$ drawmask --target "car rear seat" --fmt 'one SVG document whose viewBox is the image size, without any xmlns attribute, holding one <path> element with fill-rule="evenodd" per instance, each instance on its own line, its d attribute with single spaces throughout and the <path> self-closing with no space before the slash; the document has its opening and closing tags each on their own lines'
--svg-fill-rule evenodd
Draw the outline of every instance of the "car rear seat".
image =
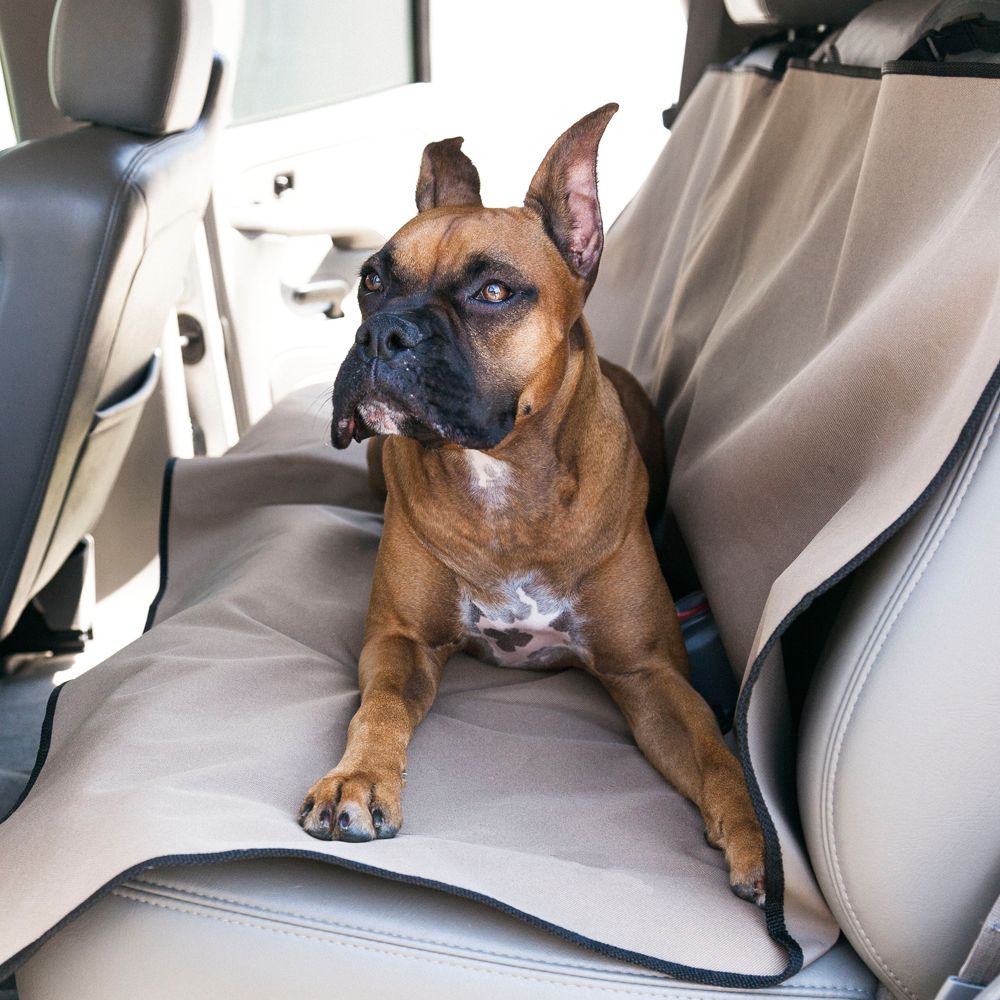
<svg viewBox="0 0 1000 1000">
<path fill-rule="evenodd" d="M 784 984 L 761 992 L 778 995 L 857 998 L 874 996 L 879 980 L 899 996 L 929 1000 L 945 976 L 957 969 L 1000 886 L 1000 860 L 992 843 L 993 868 L 984 870 L 977 841 L 997 839 L 996 681 L 983 682 L 982 663 L 995 657 L 1000 631 L 995 612 L 997 546 L 1000 536 L 993 499 L 1000 488 L 1000 459 L 991 430 L 1000 416 L 994 399 L 966 456 L 918 516 L 852 576 L 802 718 L 799 749 L 799 796 L 811 862 L 848 939 Z M 309 862 L 275 859 L 160 869 L 118 888 L 49 941 L 17 974 L 22 1000 L 101 997 L 325 996 L 347 991 L 354 997 L 704 996 L 717 990 L 676 981 L 598 956 L 468 901 Z M 876 68 L 956 18 L 956 5 L 887 1 L 860 14 L 816 52 L 815 59 Z M 780 23 L 780 4 L 750 11 L 743 2 L 739 18 L 746 23 Z M 960 17 L 987 11 L 985 1 L 961 6 Z M 816 7 L 807 20 L 837 21 Z M 256 447 L 253 429 L 240 447 Z"/>
<path fill-rule="evenodd" d="M 60 111 L 81 127 L 10 148 L 0 160 L 0 377 L 0 462 L 5 484 L 0 496 L 0 641 L 8 637 L 7 653 L 53 648 L 37 644 L 39 632 L 54 643 L 62 629 L 75 630 L 58 612 L 48 620 L 31 602 L 53 579 L 100 517 L 159 375 L 159 346 L 211 191 L 211 147 L 222 64 L 213 65 L 210 22 L 205 5 L 181 0 L 116 3 L 62 0 L 54 13 L 49 62 L 51 94 Z M 23 635 L 13 633 L 26 609 Z M 56 585 L 66 598 L 80 596 Z"/>
</svg>

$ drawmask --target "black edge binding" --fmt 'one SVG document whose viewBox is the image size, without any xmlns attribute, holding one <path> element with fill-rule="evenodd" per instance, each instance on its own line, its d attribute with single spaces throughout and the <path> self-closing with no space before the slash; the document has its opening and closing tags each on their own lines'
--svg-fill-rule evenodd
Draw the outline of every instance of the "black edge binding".
<svg viewBox="0 0 1000 1000">
<path fill-rule="evenodd" d="M 159 585 L 158 590 L 149 608 L 143 632 L 147 632 L 152 626 L 161 601 L 165 593 L 168 581 L 168 536 L 170 505 L 174 469 L 178 458 L 172 457 L 168 459 L 164 470 L 159 525 L 159 550 L 160 568 Z"/>
<path fill-rule="evenodd" d="M 788 64 L 788 68 L 796 70 L 823 73 L 831 75 L 856 78 L 879 79 L 883 73 L 879 68 L 826 62 L 815 62 L 804 59 L 791 59 Z"/>
<path fill-rule="evenodd" d="M 982 63 L 964 62 L 934 63 L 904 60 L 897 60 L 886 63 L 883 69 L 883 75 L 908 75 L 968 78 L 982 78 L 993 79 L 1000 78 L 1000 63 Z"/>
</svg>

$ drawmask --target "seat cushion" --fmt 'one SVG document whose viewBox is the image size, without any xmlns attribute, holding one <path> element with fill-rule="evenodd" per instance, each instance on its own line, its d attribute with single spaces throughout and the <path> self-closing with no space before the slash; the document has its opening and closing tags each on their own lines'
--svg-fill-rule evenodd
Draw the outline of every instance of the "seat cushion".
<svg viewBox="0 0 1000 1000">
<path fill-rule="evenodd" d="M 142 871 L 196 857 L 206 861 L 273 854 L 307 857 L 475 898 L 607 954 L 674 975 L 726 986 L 767 986 L 794 973 L 798 956 L 769 930 L 765 913 L 731 893 L 723 855 L 706 844 L 699 811 L 664 781 L 637 749 L 622 714 L 598 683 L 580 670 L 503 670 L 459 653 L 448 663 L 437 698 L 410 746 L 401 835 L 368 843 L 314 840 L 295 821 L 306 788 L 335 763 L 358 698 L 357 665 L 374 559 L 381 529 L 380 504 L 368 490 L 361 447 L 340 454 L 329 447 L 328 391 L 314 386 L 282 402 L 225 457 L 178 462 L 166 498 L 164 585 L 150 629 L 139 641 L 62 689 L 50 718 L 51 747 L 26 798 L 0 829 L 0 840 L 11 864 L 0 869 L 0 895 L 12 904 L 0 912 L 0 956 L 15 968 L 51 935 L 72 930 L 72 921 L 103 892 Z M 831 948 L 839 932 L 806 876 L 788 884 L 786 901 L 806 963 Z M 28 893 L 17 873 L 30 870 L 39 889 Z"/>
<path fill-rule="evenodd" d="M 305 861 L 271 859 L 159 869 L 121 886 L 48 944 L 16 974 L 22 1000 L 100 1000 L 244 997 L 291 997 L 321 1000 L 344 993 L 353 999 L 479 997 L 528 999 L 554 996 L 704 998 L 713 991 L 599 956 L 471 901 Z M 824 957 L 783 985 L 753 995 L 861 1000 L 874 996 L 876 981 L 843 940 Z M 727 995 L 750 996 L 750 991 L 726 991 Z"/>
</svg>

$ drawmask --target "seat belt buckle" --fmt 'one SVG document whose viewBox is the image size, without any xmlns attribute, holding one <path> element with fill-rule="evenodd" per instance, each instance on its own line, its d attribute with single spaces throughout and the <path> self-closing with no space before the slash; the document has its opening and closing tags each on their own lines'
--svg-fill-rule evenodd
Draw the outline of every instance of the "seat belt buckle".
<svg viewBox="0 0 1000 1000">
<path fill-rule="evenodd" d="M 935 1000 L 974 1000 L 983 989 L 982 985 L 963 980 L 951 974 L 944 982 L 937 993 Z"/>
</svg>

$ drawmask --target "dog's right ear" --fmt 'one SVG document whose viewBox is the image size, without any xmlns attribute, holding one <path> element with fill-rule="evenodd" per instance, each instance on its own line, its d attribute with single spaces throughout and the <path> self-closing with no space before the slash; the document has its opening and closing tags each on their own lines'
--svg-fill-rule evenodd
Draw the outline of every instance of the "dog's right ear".
<svg viewBox="0 0 1000 1000">
<path fill-rule="evenodd" d="M 419 213 L 438 207 L 482 206 L 479 174 L 471 160 L 461 151 L 463 137 L 455 137 L 428 144 L 424 149 L 416 192 L 416 202 Z"/>
<path fill-rule="evenodd" d="M 618 109 L 618 104 L 610 103 L 587 115 L 568 129 L 553 145 L 535 174 L 525 198 L 525 206 L 539 215 L 548 234 L 572 270 L 591 286 L 595 280 L 604 242 L 603 226 L 597 190 L 596 162 L 599 142 L 611 118 Z"/>
</svg>

